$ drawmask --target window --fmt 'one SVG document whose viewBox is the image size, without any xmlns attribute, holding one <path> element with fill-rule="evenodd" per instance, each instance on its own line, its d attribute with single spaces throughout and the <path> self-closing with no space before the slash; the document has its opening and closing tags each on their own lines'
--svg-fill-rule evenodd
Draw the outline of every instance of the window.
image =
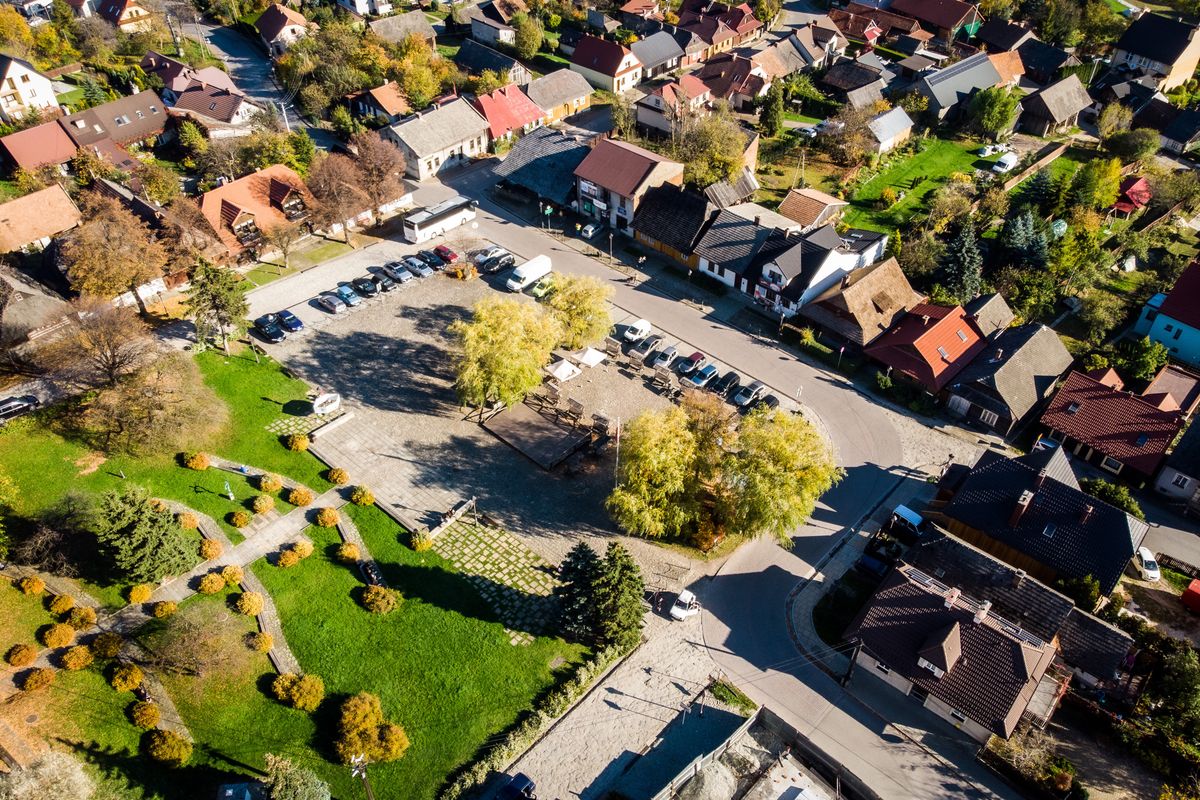
<svg viewBox="0 0 1200 800">
<path fill-rule="evenodd" d="M 1180 328 L 1176 329 L 1173 336 L 1173 340 L 1177 340 L 1181 337 L 1182 330 L 1183 329 Z"/>
<path fill-rule="evenodd" d="M 890 674 L 890 668 L 885 665 L 881 663 L 877 662 L 874 667 L 880 672 L 885 675 Z"/>
<path fill-rule="evenodd" d="M 987 410 L 981 410 L 979 416 L 980 421 L 985 425 L 991 427 L 995 427 L 999 418 L 997 413 Z"/>
<path fill-rule="evenodd" d="M 943 359 L 949 359 L 949 355 L 947 350 L 943 347 L 939 346 L 936 350 Z"/>
<path fill-rule="evenodd" d="M 1177 473 L 1172 480 L 1172 485 L 1181 489 L 1186 489 L 1189 483 L 1189 478 L 1185 475 L 1181 473 Z"/>
<path fill-rule="evenodd" d="M 139 110 L 135 112 L 139 120 L 140 119 L 145 119 L 145 116 L 143 112 Z"/>
<path fill-rule="evenodd" d="M 1165 324 L 1164 327 L 1164 331 L 1168 333 L 1172 332 L 1173 328 L 1174 329 L 1172 324 Z"/>
<path fill-rule="evenodd" d="M 1100 463 L 1100 467 L 1114 474 L 1119 474 L 1123 467 L 1123 463 L 1109 456 L 1105 456 Z"/>
<path fill-rule="evenodd" d="M 1054 534 L 1056 533 L 1057 527 L 1054 523 L 1048 523 L 1044 528 L 1042 533 L 1045 537 L 1049 538 L 1053 538 Z"/>
<path fill-rule="evenodd" d="M 955 709 L 951 709 L 951 717 L 955 720 L 960 723 L 965 723 L 967 718 L 963 713 Z"/>
<path fill-rule="evenodd" d="M 1067 414 L 1075 414 L 1079 411 L 1081 407 L 1080 403 L 1076 402 L 1071 402 L 1068 406 L 1066 410 Z"/>
<path fill-rule="evenodd" d="M 29 83 L 30 81 L 30 75 L 26 74 L 22 76 L 22 83 Z"/>
<path fill-rule="evenodd" d="M 923 668 L 933 673 L 938 678 L 943 677 L 946 672 L 922 657 L 918 658 L 918 665 Z"/>
<path fill-rule="evenodd" d="M 1139 448 L 1144 447 L 1148 443 L 1149 439 L 1148 435 L 1143 433 L 1138 436 L 1135 446 Z"/>
<path fill-rule="evenodd" d="M 1146 320 L 1149 322 L 1155 320 L 1159 313 L 1155 310 L 1147 310 L 1146 315 Z"/>
<path fill-rule="evenodd" d="M 958 337 L 961 341 L 966 342 L 968 338 L 964 331 L 960 329 L 956 332 Z"/>
</svg>

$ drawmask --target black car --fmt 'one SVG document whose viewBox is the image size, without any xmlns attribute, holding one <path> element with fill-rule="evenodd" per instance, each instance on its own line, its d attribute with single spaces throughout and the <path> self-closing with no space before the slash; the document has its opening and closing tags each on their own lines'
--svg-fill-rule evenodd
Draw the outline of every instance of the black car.
<svg viewBox="0 0 1200 800">
<path fill-rule="evenodd" d="M 633 358 L 639 358 L 644 362 L 647 358 L 659 345 L 663 341 L 663 337 L 659 335 L 652 335 L 643 339 L 630 348 L 629 355 Z"/>
<path fill-rule="evenodd" d="M 355 291 L 364 297 L 372 297 L 378 295 L 378 288 L 370 277 L 361 277 L 350 280 L 351 286 Z"/>
<path fill-rule="evenodd" d="M 775 409 L 779 407 L 780 403 L 778 397 L 772 394 L 769 394 L 756 403 L 754 407 L 758 408 Z"/>
<path fill-rule="evenodd" d="M 278 343 L 284 341 L 286 334 L 280 325 L 278 316 L 274 314 L 266 314 L 254 320 L 254 329 L 259 336 L 266 341 L 272 343 Z"/>
<path fill-rule="evenodd" d="M 500 797 L 504 800 L 536 800 L 536 786 L 533 780 L 523 773 L 519 773 L 510 778 L 508 782 L 502 787 Z"/>
<path fill-rule="evenodd" d="M 25 395 L 6 398 L 0 401 L 0 421 L 6 421 L 31 412 L 40 406 L 42 402 L 34 395 Z"/>
<path fill-rule="evenodd" d="M 397 282 L 384 273 L 381 272 L 373 277 L 372 280 L 378 290 L 384 292 L 390 292 L 398 287 Z"/>
<path fill-rule="evenodd" d="M 736 391 L 740 386 L 741 378 L 736 372 L 731 370 L 722 375 L 721 377 L 711 384 L 709 388 L 716 393 L 722 395 L 727 395 L 731 392 Z"/>
<path fill-rule="evenodd" d="M 429 250 L 422 250 L 417 252 L 417 257 L 421 259 L 426 264 L 436 269 L 440 269 L 444 267 L 446 262 L 435 253 Z"/>
<path fill-rule="evenodd" d="M 478 267 L 483 273 L 494 274 L 515 265 L 516 259 L 511 253 L 503 253 L 503 254 L 489 258 L 482 262 Z"/>
</svg>

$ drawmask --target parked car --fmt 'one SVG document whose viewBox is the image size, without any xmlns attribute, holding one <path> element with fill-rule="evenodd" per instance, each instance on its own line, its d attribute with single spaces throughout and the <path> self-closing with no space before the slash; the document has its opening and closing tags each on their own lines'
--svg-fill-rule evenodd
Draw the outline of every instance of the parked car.
<svg viewBox="0 0 1200 800">
<path fill-rule="evenodd" d="M 36 396 L 30 395 L 7 397 L 0 401 L 0 421 L 6 421 L 30 413 L 41 405 L 41 401 Z"/>
<path fill-rule="evenodd" d="M 756 380 L 743 387 L 734 395 L 733 400 L 734 404 L 740 408 L 750 408 L 766 391 L 767 387 L 760 381 Z"/>
<path fill-rule="evenodd" d="M 414 276 L 406 267 L 403 262 L 390 262 L 381 268 L 382 272 L 398 284 L 404 284 L 412 280 Z"/>
<path fill-rule="evenodd" d="M 533 284 L 528 291 L 530 295 L 538 299 L 545 297 L 553 288 L 554 279 L 553 272 L 543 277 Z"/>
<path fill-rule="evenodd" d="M 1004 174 L 1009 172 L 1015 168 L 1019 162 L 1020 158 L 1017 154 L 1009 152 L 1001 156 L 992 166 L 992 171 L 997 174 Z"/>
<path fill-rule="evenodd" d="M 444 243 L 434 248 L 434 252 L 441 260 L 447 264 L 452 264 L 458 260 L 458 254 Z"/>
<path fill-rule="evenodd" d="M 336 294 L 326 293 L 317 297 L 316 301 L 322 308 L 331 313 L 338 314 L 345 312 L 348 308 L 347 304 Z"/>
<path fill-rule="evenodd" d="M 593 223 L 589 223 L 582 228 L 581 235 L 584 239 L 591 239 L 599 232 L 600 226 Z"/>
<path fill-rule="evenodd" d="M 348 283 L 340 283 L 334 290 L 335 294 L 350 307 L 355 307 L 361 304 L 362 299 Z"/>
<path fill-rule="evenodd" d="M 508 253 L 505 249 L 501 247 L 493 245 L 486 248 L 480 251 L 474 256 L 474 260 L 477 265 L 481 265 L 490 260 Z"/>
<path fill-rule="evenodd" d="M 694 388 L 702 389 L 709 385 L 718 376 L 718 370 L 716 366 L 711 364 L 707 364 L 690 376 L 688 380 Z"/>
<path fill-rule="evenodd" d="M 1135 554 L 1134 562 L 1140 578 L 1146 581 L 1155 582 L 1161 579 L 1161 572 L 1155 557 L 1151 550 L 1144 546 L 1140 546 Z"/>
<path fill-rule="evenodd" d="M 707 364 L 707 357 L 702 353 L 698 351 L 680 361 L 677 367 L 679 374 L 686 375 L 693 373 Z"/>
<path fill-rule="evenodd" d="M 494 274 L 514 266 L 516 262 L 516 258 L 510 253 L 505 252 L 490 258 L 480 264 L 480 270 L 485 273 L 490 274 Z"/>
<path fill-rule="evenodd" d="M 981 156 L 986 157 L 1000 153 L 1005 153 L 1010 151 L 1010 146 L 1005 143 L 997 143 L 995 144 L 987 144 L 977 150 L 976 153 Z"/>
<path fill-rule="evenodd" d="M 266 314 L 254 320 L 253 327 L 258 336 L 268 342 L 273 343 L 283 342 L 287 335 L 279 323 L 278 316 L 274 314 Z"/>
<path fill-rule="evenodd" d="M 354 279 L 350 282 L 352 287 L 360 296 L 367 297 L 377 296 L 378 292 L 378 288 L 372 280 L 368 277 L 360 277 Z"/>
<path fill-rule="evenodd" d="M 887 528 L 888 533 L 906 543 L 911 543 L 921 536 L 925 525 L 924 517 L 903 504 L 898 504 L 893 510 Z"/>
<path fill-rule="evenodd" d="M 536 793 L 536 785 L 529 777 L 521 772 L 509 779 L 508 783 L 503 786 L 500 793 L 500 800 L 537 800 Z"/>
<path fill-rule="evenodd" d="M 386 293 L 398 288 L 398 283 L 385 273 L 381 272 L 372 278 L 372 281 L 378 290 Z"/>
<path fill-rule="evenodd" d="M 653 335 L 642 339 L 635 344 L 630 350 L 630 356 L 636 358 L 642 359 L 644 363 L 648 363 L 648 357 L 662 341 L 662 337 L 658 335 Z"/>
<path fill-rule="evenodd" d="M 888 565 L 878 559 L 871 556 L 864 555 L 854 564 L 854 568 L 859 571 L 878 580 L 882 580 L 886 576 L 890 569 Z"/>
<path fill-rule="evenodd" d="M 780 406 L 780 401 L 778 397 L 772 394 L 768 394 L 755 404 L 754 408 L 776 409 Z"/>
<path fill-rule="evenodd" d="M 278 313 L 279 324 L 285 331 L 293 333 L 304 329 L 304 323 L 294 314 L 286 309 Z"/>
<path fill-rule="evenodd" d="M 408 269 L 414 274 L 423 278 L 428 277 L 434 274 L 432 267 L 423 260 L 415 256 L 408 256 L 405 260 Z"/>
<path fill-rule="evenodd" d="M 447 263 L 434 252 L 429 250 L 422 250 L 417 252 L 417 257 L 421 259 L 424 263 L 435 269 L 442 269 Z"/>
<path fill-rule="evenodd" d="M 677 620 L 684 620 L 699 613 L 700 606 L 695 594 L 688 590 L 683 590 L 678 595 L 669 612 L 672 619 Z"/>
<path fill-rule="evenodd" d="M 673 345 L 662 349 L 650 360 L 649 365 L 653 368 L 669 368 L 674 362 L 677 356 L 677 348 Z"/>
<path fill-rule="evenodd" d="M 639 342 L 649 336 L 652 330 L 651 324 L 646 319 L 638 319 L 626 328 L 623 337 L 626 342 L 634 343 Z"/>
<path fill-rule="evenodd" d="M 730 392 L 735 391 L 740 387 L 741 380 L 739 375 L 734 370 L 728 371 L 712 384 L 710 388 L 715 392 L 722 395 L 728 395 Z"/>
</svg>

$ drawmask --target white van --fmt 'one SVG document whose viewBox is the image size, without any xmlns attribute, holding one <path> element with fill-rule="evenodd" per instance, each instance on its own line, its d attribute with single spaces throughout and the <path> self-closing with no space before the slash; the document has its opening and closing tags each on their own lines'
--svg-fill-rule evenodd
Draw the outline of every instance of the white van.
<svg viewBox="0 0 1200 800">
<path fill-rule="evenodd" d="M 538 255 L 516 267 L 506 283 L 506 287 L 509 291 L 516 292 L 522 291 L 552 271 L 551 259 L 544 255 Z"/>
<path fill-rule="evenodd" d="M 1008 152 L 999 158 L 992 166 L 992 171 L 997 174 L 1004 174 L 1014 169 L 1021 159 L 1016 153 Z"/>
</svg>

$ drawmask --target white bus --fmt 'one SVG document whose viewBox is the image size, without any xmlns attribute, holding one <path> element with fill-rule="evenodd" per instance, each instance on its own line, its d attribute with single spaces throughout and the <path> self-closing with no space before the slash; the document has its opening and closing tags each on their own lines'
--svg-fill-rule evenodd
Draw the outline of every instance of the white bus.
<svg viewBox="0 0 1200 800">
<path fill-rule="evenodd" d="M 403 223 L 403 235 L 405 240 L 411 243 L 423 243 L 476 218 L 477 201 L 461 196 L 455 196 L 432 207 L 417 209 L 407 214 Z"/>
</svg>

